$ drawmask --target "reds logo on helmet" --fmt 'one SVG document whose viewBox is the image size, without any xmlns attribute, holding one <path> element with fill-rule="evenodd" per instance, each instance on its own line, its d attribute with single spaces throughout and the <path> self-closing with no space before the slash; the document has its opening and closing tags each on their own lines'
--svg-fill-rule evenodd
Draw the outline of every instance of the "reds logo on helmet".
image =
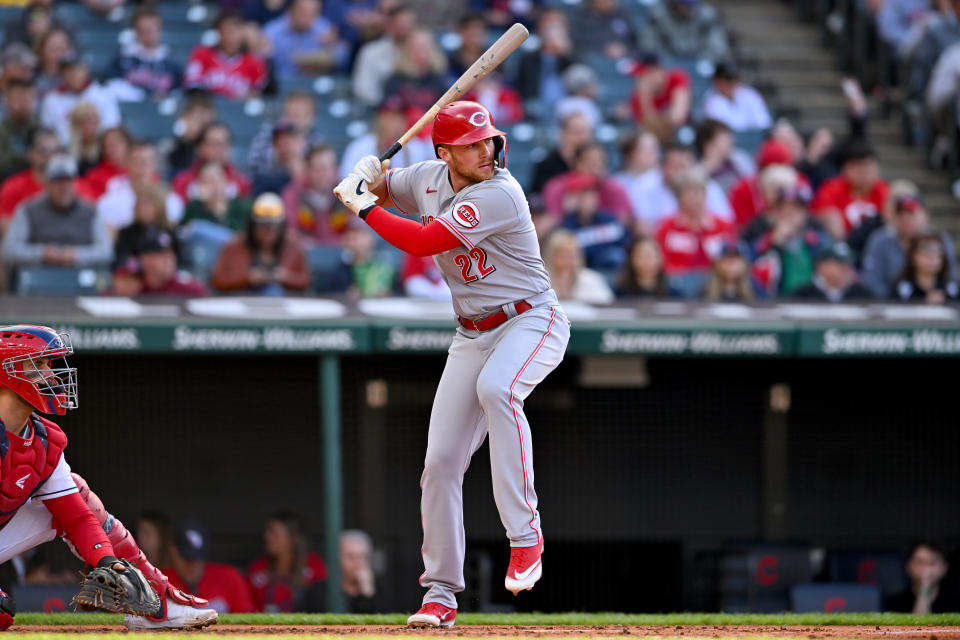
<svg viewBox="0 0 960 640">
<path fill-rule="evenodd" d="M 465 145 L 489 138 L 504 136 L 504 132 L 494 127 L 489 111 L 482 104 L 471 101 L 454 101 L 441 108 L 434 120 L 432 132 L 432 140 L 435 146 L 443 144 L 458 145 Z"/>
<path fill-rule="evenodd" d="M 478 209 L 474 203 L 467 201 L 458 204 L 453 212 L 453 218 L 457 223 L 466 228 L 476 228 L 480 223 L 480 214 Z"/>
</svg>

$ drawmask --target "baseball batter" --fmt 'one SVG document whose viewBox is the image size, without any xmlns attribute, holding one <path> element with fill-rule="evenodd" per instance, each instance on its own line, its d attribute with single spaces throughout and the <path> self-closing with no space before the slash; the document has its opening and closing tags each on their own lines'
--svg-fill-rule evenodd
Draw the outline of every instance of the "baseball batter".
<svg viewBox="0 0 960 640">
<path fill-rule="evenodd" d="M 462 480 L 473 454 L 489 435 L 494 497 L 512 550 L 504 587 L 513 592 L 531 589 L 542 573 L 543 538 L 534 483 L 531 430 L 523 411 L 524 399 L 561 362 L 569 337 L 569 324 L 553 290 L 539 251 L 538 241 L 522 188 L 503 166 L 505 134 L 494 126 L 487 108 L 475 102 L 461 101 L 442 107 L 433 123 L 432 137 L 438 159 L 391 171 L 374 156 L 364 157 L 334 191 L 340 199 L 392 245 L 418 256 L 432 255 L 452 293 L 458 326 L 432 407 L 424 469 L 421 479 L 424 571 L 419 583 L 427 589 L 422 608 L 408 619 L 409 626 L 452 626 L 456 616 L 456 593 L 464 589 L 465 534 L 463 525 Z M 420 217 L 419 223 L 390 213 L 386 205 Z"/>
<path fill-rule="evenodd" d="M 28 325 L 0 326 L 0 563 L 61 535 L 74 552 L 91 567 L 123 567 L 118 558 L 124 559 L 142 573 L 159 597 L 159 608 L 150 616 L 125 616 L 124 625 L 132 629 L 199 628 L 217 622 L 217 612 L 206 607 L 207 602 L 172 587 L 164 574 L 150 564 L 122 523 L 106 511 L 102 503 L 79 475 L 72 473 L 63 453 L 68 439 L 57 425 L 37 414 L 63 414 L 77 405 L 76 369 L 68 367 L 65 360 L 73 351 L 68 339 L 47 327 Z M 13 600 L 0 588 L 0 631 L 13 623 L 15 612 Z M 53 367 L 62 360 L 63 367 Z"/>
</svg>

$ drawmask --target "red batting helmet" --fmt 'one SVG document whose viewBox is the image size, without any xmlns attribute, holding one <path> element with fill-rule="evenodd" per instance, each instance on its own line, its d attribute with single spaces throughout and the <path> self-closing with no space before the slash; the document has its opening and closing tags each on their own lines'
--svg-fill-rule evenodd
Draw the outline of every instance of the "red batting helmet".
<svg viewBox="0 0 960 640">
<path fill-rule="evenodd" d="M 494 137 L 495 152 L 498 157 L 498 166 L 504 166 L 504 159 L 500 156 L 505 146 L 505 132 L 494 127 L 491 115 L 487 108 L 481 104 L 473 101 L 454 101 L 441 108 L 434 119 L 432 134 L 432 140 L 436 151 L 437 147 L 442 144 L 459 145 L 465 145 Z"/>
<path fill-rule="evenodd" d="M 9 388 L 43 414 L 64 414 L 67 410 L 78 407 L 76 368 L 67 367 L 65 357 L 74 353 L 68 336 L 59 334 L 51 328 L 31 325 L 0 326 L 0 387 Z M 63 359 L 63 367 L 54 368 L 51 363 L 49 373 L 39 368 L 37 359 Z"/>
</svg>

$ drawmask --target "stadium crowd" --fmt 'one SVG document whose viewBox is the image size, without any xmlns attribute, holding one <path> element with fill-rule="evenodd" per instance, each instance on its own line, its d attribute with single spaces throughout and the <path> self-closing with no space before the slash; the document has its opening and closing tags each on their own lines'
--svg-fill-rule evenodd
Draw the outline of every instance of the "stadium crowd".
<svg viewBox="0 0 960 640">
<path fill-rule="evenodd" d="M 603 304 L 622 298 L 665 297 L 741 302 L 794 298 L 824 301 L 886 299 L 943 304 L 959 297 L 954 247 L 948 235 L 932 228 L 918 188 L 907 180 L 885 180 L 867 129 L 866 102 L 856 81 L 844 81 L 851 121 L 849 132 L 801 131 L 769 110 L 760 92 L 743 80 L 735 49 L 716 9 L 703 0 L 584 0 L 580 3 L 404 0 L 224 0 L 219 3 L 30 0 L 25 7 L 5 9 L 0 66 L 0 249 L 10 291 L 29 295 L 38 279 L 92 269 L 106 274 L 101 294 L 199 296 L 241 290 L 264 295 L 305 292 L 366 297 L 401 294 L 442 299 L 450 295 L 431 259 L 401 256 L 339 205 L 331 189 L 358 158 L 387 148 L 509 24 L 519 20 L 532 30 L 528 43 L 468 95 L 490 107 L 496 125 L 508 131 L 507 166 L 525 188 L 555 288 L 561 298 Z M 914 18 L 914 4 L 933 15 L 960 15 L 960 0 L 942 0 L 934 10 L 923 0 L 884 0 L 878 14 L 899 28 Z M 433 157 L 429 127 L 393 159 L 395 167 Z M 942 55 L 930 74 L 958 55 L 941 37 Z"/>
</svg>

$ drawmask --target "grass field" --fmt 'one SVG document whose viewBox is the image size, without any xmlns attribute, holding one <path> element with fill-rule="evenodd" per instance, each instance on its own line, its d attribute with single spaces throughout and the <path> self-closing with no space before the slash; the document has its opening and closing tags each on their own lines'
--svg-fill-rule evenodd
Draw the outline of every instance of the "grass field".
<svg viewBox="0 0 960 640">
<path fill-rule="evenodd" d="M 887 613 L 841 614 L 755 614 L 689 613 L 667 614 L 579 613 L 548 614 L 534 613 L 510 614 L 464 614 L 459 615 L 454 629 L 411 630 L 405 626 L 406 614 L 358 615 L 332 614 L 244 614 L 222 615 L 218 624 L 201 631 L 175 634 L 183 638 L 255 636 L 257 640 L 289 640 L 291 635 L 309 639 L 352 640 L 396 640 L 397 636 L 420 637 L 454 635 L 459 638 L 524 637 L 549 638 L 603 639 L 641 636 L 654 638 L 742 640 L 746 639 L 839 640 L 861 639 L 868 640 L 960 640 L 960 614 L 938 614 L 923 616 Z M 68 640 L 82 634 L 84 640 L 130 640 L 130 634 L 122 628 L 120 615 L 57 613 L 48 614 L 24 613 L 16 616 L 15 626 L 6 633 L 37 640 Z"/>
</svg>

